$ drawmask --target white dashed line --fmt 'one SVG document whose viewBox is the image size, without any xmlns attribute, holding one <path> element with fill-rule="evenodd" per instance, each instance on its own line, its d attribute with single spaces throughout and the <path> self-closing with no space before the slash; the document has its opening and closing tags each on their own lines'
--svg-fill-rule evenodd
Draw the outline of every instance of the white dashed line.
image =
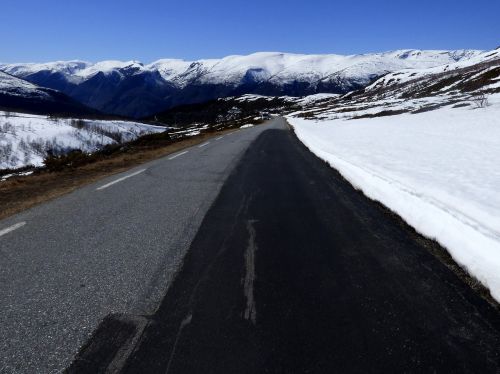
<svg viewBox="0 0 500 374">
<path fill-rule="evenodd" d="M 117 183 L 129 178 L 137 175 L 145 171 L 146 171 L 146 169 L 142 169 L 138 171 L 131 174 L 118 179 L 114 181 L 104 185 L 96 189 L 97 190 L 102 190 L 111 186 Z"/>
<path fill-rule="evenodd" d="M 2 230 L 0 230 L 0 237 L 5 235 L 26 225 L 26 222 L 22 222 L 15 224 Z"/>
<path fill-rule="evenodd" d="M 223 138 L 225 136 L 221 136 L 217 138 L 214 140 L 219 140 Z"/>
<path fill-rule="evenodd" d="M 182 152 L 168 158 L 168 160 L 172 160 L 189 152 L 190 151 L 185 151 L 183 152 Z"/>
<path fill-rule="evenodd" d="M 205 142 L 207 143 L 204 143 L 198 146 L 198 148 L 201 148 L 206 146 L 211 143 L 209 142 Z"/>
</svg>

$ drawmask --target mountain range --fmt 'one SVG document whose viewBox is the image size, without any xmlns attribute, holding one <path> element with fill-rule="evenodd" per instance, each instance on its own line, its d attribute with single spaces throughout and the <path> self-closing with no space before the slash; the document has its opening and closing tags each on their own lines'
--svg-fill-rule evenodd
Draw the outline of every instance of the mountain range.
<svg viewBox="0 0 500 374">
<path fill-rule="evenodd" d="M 340 55 L 310 55 L 264 52 L 243 56 L 230 56 L 220 59 L 209 59 L 194 61 L 187 61 L 176 59 L 166 59 L 147 64 L 135 61 L 124 62 L 116 61 L 106 61 L 95 63 L 79 61 L 64 61 L 45 63 L 30 63 L 0 64 L 0 71 L 37 85 L 39 90 L 47 88 L 58 91 L 81 104 L 104 113 L 138 118 L 146 117 L 179 105 L 199 103 L 218 98 L 248 94 L 256 94 L 274 96 L 304 96 L 319 93 L 345 93 L 365 87 L 386 74 L 406 69 L 423 69 L 446 65 L 481 56 L 485 52 L 473 50 L 439 51 L 399 50 L 390 52 L 346 56 Z M 7 79 L 4 73 L 0 80 Z"/>
</svg>

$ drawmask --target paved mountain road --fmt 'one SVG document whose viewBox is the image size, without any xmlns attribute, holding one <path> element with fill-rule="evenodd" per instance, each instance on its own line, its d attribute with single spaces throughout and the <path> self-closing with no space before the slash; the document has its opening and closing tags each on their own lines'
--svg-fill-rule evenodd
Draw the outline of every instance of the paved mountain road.
<svg viewBox="0 0 500 374">
<path fill-rule="evenodd" d="M 425 241 L 350 186 L 329 167 L 313 155 L 288 131 L 269 130 L 259 136 L 231 174 L 204 220 L 187 255 L 184 265 L 158 311 L 152 318 L 122 371 L 128 373 L 341 373 L 451 372 L 496 373 L 500 372 L 500 317 L 497 311 L 484 301 L 423 247 Z"/>
<path fill-rule="evenodd" d="M 150 314 L 157 308 L 171 279 L 177 270 L 203 218 L 230 172 L 244 152 L 260 133 L 278 124 L 269 124 L 238 131 L 214 138 L 202 146 L 196 146 L 87 186 L 61 198 L 1 221 L 0 228 L 0 373 L 25 372 L 35 373 L 56 372 L 68 367 L 79 348 L 108 313 Z"/>
<path fill-rule="evenodd" d="M 500 314 L 425 249 L 426 242 L 353 188 L 301 144 L 278 118 L 267 125 L 245 130 L 169 158 L 162 159 L 114 177 L 0 223 L 0 230 L 23 221 L 27 224 L 1 236 L 2 257 L 11 261 L 10 266 L 2 265 L 1 302 L 12 302 L 11 308 L 2 314 L 2 360 L 6 357 L 22 366 L 20 347 L 32 347 L 27 356 L 33 365 L 44 363 L 43 369 L 61 367 L 104 316 L 117 311 L 127 316 L 106 318 L 72 365 L 69 372 L 95 373 L 107 368 L 127 373 L 202 373 L 461 372 L 495 373 L 500 371 Z M 25 330 L 19 334 L 12 321 Z"/>
</svg>

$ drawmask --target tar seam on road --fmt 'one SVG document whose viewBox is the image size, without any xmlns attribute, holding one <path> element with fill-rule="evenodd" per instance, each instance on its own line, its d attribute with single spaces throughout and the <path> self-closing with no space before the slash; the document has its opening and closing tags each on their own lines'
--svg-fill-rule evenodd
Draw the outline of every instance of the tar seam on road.
<svg viewBox="0 0 500 374">
<path fill-rule="evenodd" d="M 123 177 L 109 183 L 97 188 L 96 190 L 102 190 L 111 186 L 117 183 L 127 179 L 131 177 L 135 176 L 145 171 L 146 171 L 146 169 L 142 169 L 138 171 Z"/>
<path fill-rule="evenodd" d="M 257 249 L 255 241 L 256 231 L 254 227 L 255 220 L 249 220 L 247 223 L 247 229 L 249 234 L 248 245 L 245 254 L 245 277 L 243 281 L 244 285 L 244 292 L 246 300 L 246 308 L 244 314 L 244 318 L 251 321 L 255 326 L 256 320 L 256 311 L 254 291 L 255 271 L 255 253 Z"/>
<path fill-rule="evenodd" d="M 173 156 L 168 158 L 168 160 L 172 160 L 185 154 L 189 152 L 190 151 L 184 151 L 182 152 L 177 154 Z"/>
<path fill-rule="evenodd" d="M 192 313 L 189 313 L 184 319 L 181 323 L 177 333 L 173 348 L 172 349 L 165 373 L 166 374 L 168 374 L 170 370 L 171 364 L 173 360 L 177 346 L 180 337 L 182 333 L 182 331 L 185 327 L 186 326 L 191 323 L 192 319 Z"/>
<path fill-rule="evenodd" d="M 207 143 L 204 143 L 198 146 L 198 148 L 201 148 L 206 146 L 211 143 L 209 142 L 205 142 Z"/>
<path fill-rule="evenodd" d="M 22 227 L 27 224 L 25 223 L 27 222 L 20 222 L 18 223 L 13 225 L 2 230 L 0 230 L 0 237 L 5 235 Z"/>
</svg>

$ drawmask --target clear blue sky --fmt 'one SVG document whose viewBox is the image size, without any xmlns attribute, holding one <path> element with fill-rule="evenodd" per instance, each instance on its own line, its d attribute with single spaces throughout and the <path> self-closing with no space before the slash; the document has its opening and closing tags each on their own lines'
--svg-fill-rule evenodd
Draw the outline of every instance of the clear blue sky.
<svg viewBox="0 0 500 374">
<path fill-rule="evenodd" d="M 332 0 L 257 0 L 249 1 L 225 0 L 183 0 L 177 1 L 161 0 L 0 0 L 0 62 L 18 62 L 78 59 L 92 61 L 108 59 L 151 61 L 171 57 L 190 59 L 217 57 L 233 54 L 244 54 L 260 51 L 276 51 L 306 53 L 328 53 L 351 54 L 407 48 L 430 49 L 493 49 L 500 45 L 500 0 L 389 0 L 385 1 L 365 0 L 336 1 Z"/>
</svg>

